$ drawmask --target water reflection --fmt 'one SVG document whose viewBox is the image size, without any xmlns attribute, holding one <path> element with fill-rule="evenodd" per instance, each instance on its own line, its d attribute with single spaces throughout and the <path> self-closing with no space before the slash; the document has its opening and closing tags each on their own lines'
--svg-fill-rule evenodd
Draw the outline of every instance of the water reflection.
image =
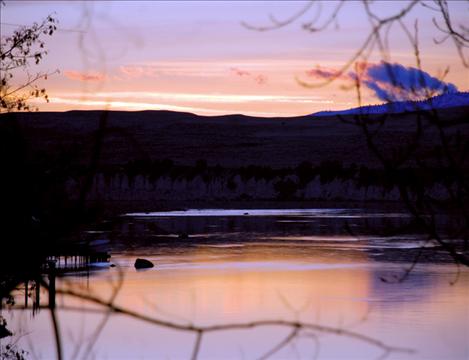
<svg viewBox="0 0 469 360">
<path fill-rule="evenodd" d="M 69 276 L 56 278 L 56 289 L 77 289 L 109 300 L 115 289 L 116 280 L 123 276 L 124 280 L 115 299 L 115 304 L 139 313 L 182 324 L 206 325 L 245 322 L 268 319 L 296 320 L 354 330 L 391 344 L 417 349 L 417 354 L 390 353 L 390 358 L 463 359 L 468 356 L 469 312 L 469 273 L 463 269 L 455 286 L 450 285 L 455 275 L 455 266 L 432 248 L 427 249 L 429 260 L 418 265 L 404 283 L 386 283 L 380 280 L 401 273 L 412 261 L 423 238 L 417 234 L 386 236 L 371 234 L 364 217 L 346 218 L 361 236 L 352 236 L 344 226 L 344 218 L 323 218 L 285 214 L 277 213 L 266 216 L 235 215 L 231 216 L 174 216 L 124 217 L 104 230 L 93 230 L 94 240 L 109 244 L 111 261 L 117 267 L 88 268 L 89 277 Z M 54 297 L 63 336 L 65 358 L 93 357 L 98 358 L 190 358 L 194 343 L 193 334 L 150 325 L 122 315 L 110 316 L 100 332 L 96 332 L 107 313 L 88 312 L 98 307 L 84 300 L 58 294 Z M 272 326 L 247 330 L 232 330 L 204 336 L 199 358 L 258 358 L 288 334 L 288 329 Z M 273 357 L 282 358 L 313 357 L 319 349 L 318 358 L 375 358 L 381 354 L 380 350 L 350 338 L 311 332 L 305 332 Z M 29 350 L 28 340 L 43 359 L 53 357 L 55 352 L 49 315 L 42 311 L 34 317 L 24 321 L 24 313 L 11 316 L 10 323 L 29 333 L 19 341 Z M 373 216 L 375 226 L 402 225 L 406 220 L 402 217 Z M 132 267 L 136 257 L 144 257 L 155 263 L 155 267 L 139 273 Z"/>
</svg>

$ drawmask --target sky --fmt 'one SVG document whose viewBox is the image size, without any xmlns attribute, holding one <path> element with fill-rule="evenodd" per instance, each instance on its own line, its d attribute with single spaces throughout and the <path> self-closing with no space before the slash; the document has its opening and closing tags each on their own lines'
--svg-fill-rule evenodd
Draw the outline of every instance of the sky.
<svg viewBox="0 0 469 360">
<path fill-rule="evenodd" d="M 284 21 L 303 9 L 310 2 L 298 1 L 232 1 L 166 1 L 71 1 L 6 1 L 1 10 L 1 36 L 7 36 L 21 25 L 30 25 L 52 14 L 59 20 L 58 31 L 45 39 L 48 53 L 40 64 L 29 68 L 29 72 L 60 72 L 48 77 L 44 84 L 51 102 L 36 101 L 41 111 L 63 111 L 75 109 L 162 110 L 186 111 L 204 115 L 215 115 L 237 113 L 258 116 L 290 116 L 310 114 L 318 111 L 346 109 L 357 105 L 356 95 L 346 79 L 340 78 L 325 87 L 304 87 L 300 82 L 317 83 L 323 80 L 325 71 L 334 72 L 350 58 L 367 37 L 370 27 L 363 6 L 357 2 L 348 2 L 342 7 L 335 24 L 320 32 L 310 32 L 303 29 L 303 24 L 317 19 L 322 24 L 338 4 L 332 1 L 316 3 L 298 20 L 278 29 L 263 31 L 252 30 L 243 23 L 258 27 L 273 25 L 273 21 Z M 439 14 L 419 4 L 403 20 L 412 30 L 414 22 L 418 18 L 420 50 L 423 68 L 430 79 L 450 68 L 444 82 L 461 91 L 469 90 L 469 69 L 464 68 L 453 44 L 449 40 L 437 46 L 433 39 L 441 37 L 431 19 Z M 417 66 L 415 56 L 402 28 L 395 26 L 390 30 L 390 63 L 408 68 Z M 467 24 L 469 17 L 469 2 L 449 2 L 454 24 Z M 368 77 L 363 92 L 363 103 L 368 104 L 383 103 L 383 98 L 376 90 L 376 84 Z M 405 1 L 378 2 L 372 4 L 379 15 L 387 15 L 407 5 Z M 382 59 L 378 51 L 370 53 L 368 69 L 376 69 Z M 25 75 L 19 72 L 13 79 L 20 83 Z M 353 66 L 347 73 L 348 81 L 353 77 Z"/>
</svg>

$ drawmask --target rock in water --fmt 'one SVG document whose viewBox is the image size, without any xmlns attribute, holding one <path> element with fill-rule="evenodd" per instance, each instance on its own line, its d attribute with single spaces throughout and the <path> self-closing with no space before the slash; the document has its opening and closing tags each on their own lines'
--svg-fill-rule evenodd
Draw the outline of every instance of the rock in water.
<svg viewBox="0 0 469 360">
<path fill-rule="evenodd" d="M 144 259 L 141 258 L 137 258 L 134 265 L 136 269 L 139 269 L 150 268 L 154 267 L 154 265 L 151 261 Z"/>
</svg>

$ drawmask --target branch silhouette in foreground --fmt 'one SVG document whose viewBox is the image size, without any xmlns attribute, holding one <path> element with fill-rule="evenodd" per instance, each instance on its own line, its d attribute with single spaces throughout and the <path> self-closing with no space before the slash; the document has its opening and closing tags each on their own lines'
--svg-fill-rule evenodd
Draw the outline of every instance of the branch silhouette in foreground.
<svg viewBox="0 0 469 360">
<path fill-rule="evenodd" d="M 44 307 L 49 309 L 53 312 L 57 309 L 61 310 L 94 312 L 98 313 L 107 312 L 106 319 L 111 314 L 118 314 L 128 316 L 136 320 L 142 321 L 153 325 L 178 331 L 195 333 L 195 341 L 192 353 L 191 359 L 197 359 L 201 349 L 203 337 L 209 333 L 258 328 L 261 327 L 276 326 L 286 328 L 291 330 L 287 336 L 262 355 L 259 359 L 264 359 L 268 358 L 279 351 L 297 337 L 301 335 L 305 335 L 310 336 L 319 333 L 347 337 L 359 341 L 382 350 L 382 357 L 394 352 L 411 354 L 415 350 L 407 348 L 389 345 L 382 341 L 372 337 L 350 330 L 334 327 L 299 321 L 294 321 L 279 319 L 270 319 L 247 322 L 233 323 L 229 323 L 201 326 L 193 324 L 184 324 L 168 321 L 134 311 L 128 308 L 120 306 L 114 303 L 120 285 L 116 285 L 110 300 L 105 300 L 95 295 L 71 289 L 55 289 L 55 294 L 59 294 L 83 300 L 95 305 L 101 306 L 103 310 L 95 309 L 86 309 L 73 307 L 64 305 L 56 308 Z M 43 284 L 48 290 L 51 285 L 43 281 Z M 101 324 L 97 333 L 94 337 L 95 339 L 104 325 Z"/>
</svg>

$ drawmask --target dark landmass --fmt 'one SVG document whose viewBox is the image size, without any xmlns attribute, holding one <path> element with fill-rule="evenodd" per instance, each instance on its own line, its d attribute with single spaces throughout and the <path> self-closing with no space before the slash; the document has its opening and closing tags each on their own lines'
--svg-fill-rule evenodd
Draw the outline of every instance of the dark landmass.
<svg viewBox="0 0 469 360">
<path fill-rule="evenodd" d="M 399 201 L 399 191 L 367 144 L 363 131 L 355 122 L 354 116 L 308 116 L 288 118 L 259 118 L 237 115 L 208 117 L 185 113 L 162 111 L 125 112 L 121 111 L 71 111 L 67 112 L 15 113 L 0 116 L 0 136 L 2 140 L 3 167 L 9 175 L 3 179 L 3 190 L 21 184 L 38 204 L 54 202 L 53 208 L 64 201 L 101 203 L 103 209 L 153 210 L 173 204 L 214 204 L 228 201 L 241 203 L 275 201 Z M 398 177 L 416 193 L 425 191 L 436 198 L 444 199 L 448 196 L 440 184 L 450 182 L 454 172 L 442 165 L 441 128 L 445 132 L 449 148 L 469 143 L 469 107 L 454 107 L 437 110 L 439 126 L 434 126 L 434 112 L 369 115 L 367 119 L 376 145 L 387 156 L 398 154 L 415 139 L 420 120 L 421 133 L 411 156 L 399 165 Z M 469 167 L 467 158 L 461 157 L 463 169 Z"/>
<path fill-rule="evenodd" d="M 100 159 L 100 166 L 119 166 L 135 160 L 159 160 L 170 159 L 177 165 L 194 166 L 198 160 L 204 160 L 210 166 L 218 165 L 230 168 L 254 165 L 275 168 L 295 167 L 306 160 L 314 165 L 326 161 L 338 161 L 347 166 L 353 164 L 366 166 L 370 168 L 381 166 L 368 149 L 361 128 L 346 122 L 354 119 L 351 115 L 343 118 L 310 116 L 287 118 L 259 118 L 237 115 L 208 117 L 185 113 L 162 111 L 125 112 L 121 111 L 110 111 L 107 116 Z M 9 118 L 15 119 L 24 144 L 34 156 L 48 158 L 52 154 L 66 156 L 71 165 L 81 164 L 86 166 L 90 162 L 102 111 L 70 111 L 63 112 L 19 113 L 0 116 L 0 131 L 5 132 Z M 416 131 L 416 113 L 390 114 L 377 137 L 377 143 L 389 152 L 411 140 Z M 451 132 L 460 131 L 466 138 L 469 134 L 468 107 L 460 107 L 440 110 L 441 117 L 448 123 L 459 123 Z M 420 142 L 419 153 L 422 160 L 431 156 L 438 139 L 438 132 L 429 128 Z"/>
</svg>

